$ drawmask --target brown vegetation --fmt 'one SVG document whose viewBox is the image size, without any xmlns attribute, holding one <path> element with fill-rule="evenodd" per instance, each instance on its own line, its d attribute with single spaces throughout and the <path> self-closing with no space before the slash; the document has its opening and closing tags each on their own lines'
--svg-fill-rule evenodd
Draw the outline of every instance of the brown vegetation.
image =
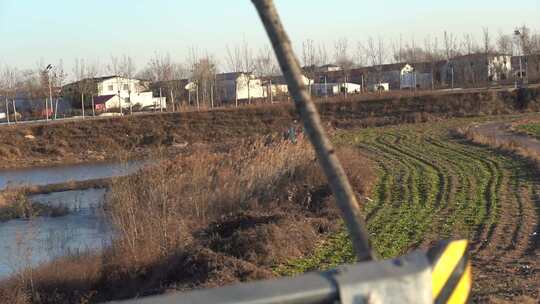
<svg viewBox="0 0 540 304">
<path fill-rule="evenodd" d="M 269 137 L 265 140 L 248 141 L 237 147 L 227 147 L 220 151 L 201 150 L 190 156 L 161 161 L 156 165 L 130 177 L 117 179 L 113 182 L 111 195 L 106 206 L 119 236 L 103 254 L 91 254 L 64 258 L 3 282 L 0 287 L 0 298 L 12 303 L 53 303 L 96 302 L 159 293 L 166 291 L 218 286 L 235 282 L 274 277 L 273 267 L 290 259 L 310 254 L 317 243 L 341 227 L 338 212 L 334 205 L 328 188 L 310 146 L 301 138 L 296 145 Z M 368 192 L 375 178 L 368 161 L 356 150 L 343 148 L 339 152 L 356 191 L 361 194 Z"/>
<path fill-rule="evenodd" d="M 131 157 L 145 156 L 157 147 L 167 147 L 168 151 L 175 154 L 186 150 L 193 149 L 195 144 L 210 144 L 236 141 L 263 135 L 279 133 L 297 117 L 292 106 L 283 104 L 254 106 L 237 109 L 222 109 L 209 111 L 139 115 L 121 118 L 100 119 L 65 123 L 59 122 L 46 125 L 31 125 L 3 127 L 0 139 L 0 167 L 18 167 L 62 163 L 117 159 L 126 153 Z M 480 90 L 449 94 L 436 93 L 413 96 L 408 95 L 354 96 L 346 100 L 335 100 L 317 103 L 323 120 L 329 126 L 340 128 L 378 126 L 391 124 L 433 121 L 451 117 L 475 116 L 505 114 L 540 110 L 539 87 L 526 90 L 527 94 L 507 90 L 495 91 Z"/>
<path fill-rule="evenodd" d="M 16 219 L 27 219 L 38 216 L 49 216 L 54 217 L 66 215 L 69 211 L 67 207 L 63 206 L 51 206 L 36 202 L 32 202 L 28 197 L 28 192 L 24 189 L 8 189 L 0 193 L 0 222 Z"/>
</svg>

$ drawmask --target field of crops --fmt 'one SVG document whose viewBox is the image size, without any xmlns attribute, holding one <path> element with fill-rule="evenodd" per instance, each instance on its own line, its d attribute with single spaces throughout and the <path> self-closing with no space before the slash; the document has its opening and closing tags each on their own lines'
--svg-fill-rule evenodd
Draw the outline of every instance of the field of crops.
<svg viewBox="0 0 540 304">
<path fill-rule="evenodd" d="M 538 201 L 540 197 L 540 182 L 536 169 L 526 160 L 482 146 L 472 144 L 454 134 L 452 130 L 469 122 L 465 120 L 455 120 L 436 124 L 420 124 L 342 132 L 337 139 L 338 144 L 353 145 L 373 159 L 379 166 L 379 181 L 371 196 L 364 199 L 365 212 L 373 245 L 380 256 L 386 258 L 401 255 L 413 248 L 426 247 L 438 239 L 451 238 L 466 238 L 472 241 L 471 252 L 475 273 L 474 297 L 478 300 L 497 299 L 513 299 L 525 295 L 536 299 L 540 286 L 538 278 L 539 264 L 537 257 L 538 251 Z M 298 272 L 352 261 L 353 257 L 345 232 L 322 244 L 313 256 L 292 262 L 278 270 L 285 273 Z"/>
</svg>

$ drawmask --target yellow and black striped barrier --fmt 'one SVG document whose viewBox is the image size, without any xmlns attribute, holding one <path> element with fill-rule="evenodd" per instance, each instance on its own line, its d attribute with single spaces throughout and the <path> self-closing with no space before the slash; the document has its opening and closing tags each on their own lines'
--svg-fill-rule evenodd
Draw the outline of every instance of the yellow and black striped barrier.
<svg viewBox="0 0 540 304">
<path fill-rule="evenodd" d="M 427 256 L 432 266 L 432 289 L 433 299 L 435 304 L 444 304 L 442 303 L 455 304 L 468 303 L 470 298 L 472 282 L 472 273 L 471 266 L 468 255 L 468 242 L 465 240 L 442 242 L 428 251 Z"/>
<path fill-rule="evenodd" d="M 199 290 L 187 293 L 174 293 L 153 297 L 122 302 L 128 304 L 170 304 L 174 303 L 197 304 L 215 303 L 226 304 L 309 304 L 332 303 L 351 304 L 380 303 L 406 303 L 423 304 L 440 303 L 459 304 L 468 303 L 471 296 L 471 286 L 472 282 L 470 261 L 468 255 L 468 243 L 465 239 L 455 241 L 443 241 L 427 252 L 418 250 L 394 259 L 366 262 L 350 265 L 344 265 L 326 272 L 312 272 L 296 277 L 240 284 L 215 289 Z"/>
</svg>

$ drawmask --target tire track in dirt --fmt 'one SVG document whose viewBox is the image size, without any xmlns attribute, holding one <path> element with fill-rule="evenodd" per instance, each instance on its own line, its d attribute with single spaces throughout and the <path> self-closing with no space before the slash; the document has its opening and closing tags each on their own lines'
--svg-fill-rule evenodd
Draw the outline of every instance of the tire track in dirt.
<svg viewBox="0 0 540 304">
<path fill-rule="evenodd" d="M 386 220 L 395 226 L 394 230 L 387 230 L 380 237 L 411 233 L 417 234 L 406 238 L 410 247 L 425 246 L 435 239 L 440 239 L 445 233 L 460 237 L 465 236 L 472 240 L 471 254 L 475 269 L 474 298 L 478 301 L 490 301 L 494 299 L 512 300 L 524 295 L 534 298 L 538 296 L 538 240 L 533 234 L 538 230 L 538 203 L 540 199 L 540 184 L 534 170 L 523 161 L 482 146 L 474 145 L 450 135 L 448 129 L 441 128 L 420 132 L 413 127 L 407 128 L 385 128 L 360 141 L 360 148 L 368 153 L 374 153 L 379 164 L 384 166 L 385 178 L 379 182 L 410 183 L 408 187 L 400 187 L 407 191 L 404 200 L 402 195 L 399 205 L 395 202 L 385 203 L 383 210 L 389 206 L 400 209 L 395 212 L 377 212 L 378 221 Z M 398 217 L 413 217 L 418 223 L 407 229 L 403 226 L 411 222 L 402 220 Z M 405 174 L 402 170 L 410 170 L 409 178 L 400 180 L 394 173 Z M 379 242 L 379 246 L 393 246 L 392 242 Z M 384 199 L 393 199 L 397 195 L 394 193 Z M 432 227 L 423 230 L 426 225 Z M 414 242 L 420 238 L 423 242 Z M 393 191 L 400 189 L 393 186 Z"/>
</svg>

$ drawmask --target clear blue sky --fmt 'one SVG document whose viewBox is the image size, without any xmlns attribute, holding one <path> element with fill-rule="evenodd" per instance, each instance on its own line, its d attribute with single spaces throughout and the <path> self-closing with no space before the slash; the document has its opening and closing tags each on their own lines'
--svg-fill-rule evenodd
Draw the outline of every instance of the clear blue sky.
<svg viewBox="0 0 540 304">
<path fill-rule="evenodd" d="M 142 68 L 155 51 L 171 54 L 176 61 L 184 61 L 189 46 L 196 46 L 222 59 L 226 53 L 225 46 L 239 43 L 245 38 L 254 49 L 268 42 L 250 0 L 13 0 L 0 0 L 0 64 L 7 64 L 21 68 L 33 68 L 41 58 L 46 62 L 55 62 L 62 58 L 69 74 L 75 58 L 98 59 L 105 64 L 112 55 L 126 54 L 133 57 L 138 68 Z M 293 40 L 298 45 L 306 38 L 327 43 L 330 51 L 334 41 L 341 37 L 347 37 L 351 43 L 372 36 L 391 40 L 403 35 L 405 40 L 416 39 L 420 45 L 426 35 L 441 35 L 445 29 L 462 37 L 463 32 L 480 36 L 482 27 L 488 27 L 495 37 L 498 31 L 510 32 L 517 25 L 526 24 L 535 30 L 540 30 L 540 0 L 505 1 L 497 0 L 457 0 L 449 1 L 415 0 L 404 1 L 394 0 L 364 1 L 358 0 L 275 0 Z"/>
</svg>

